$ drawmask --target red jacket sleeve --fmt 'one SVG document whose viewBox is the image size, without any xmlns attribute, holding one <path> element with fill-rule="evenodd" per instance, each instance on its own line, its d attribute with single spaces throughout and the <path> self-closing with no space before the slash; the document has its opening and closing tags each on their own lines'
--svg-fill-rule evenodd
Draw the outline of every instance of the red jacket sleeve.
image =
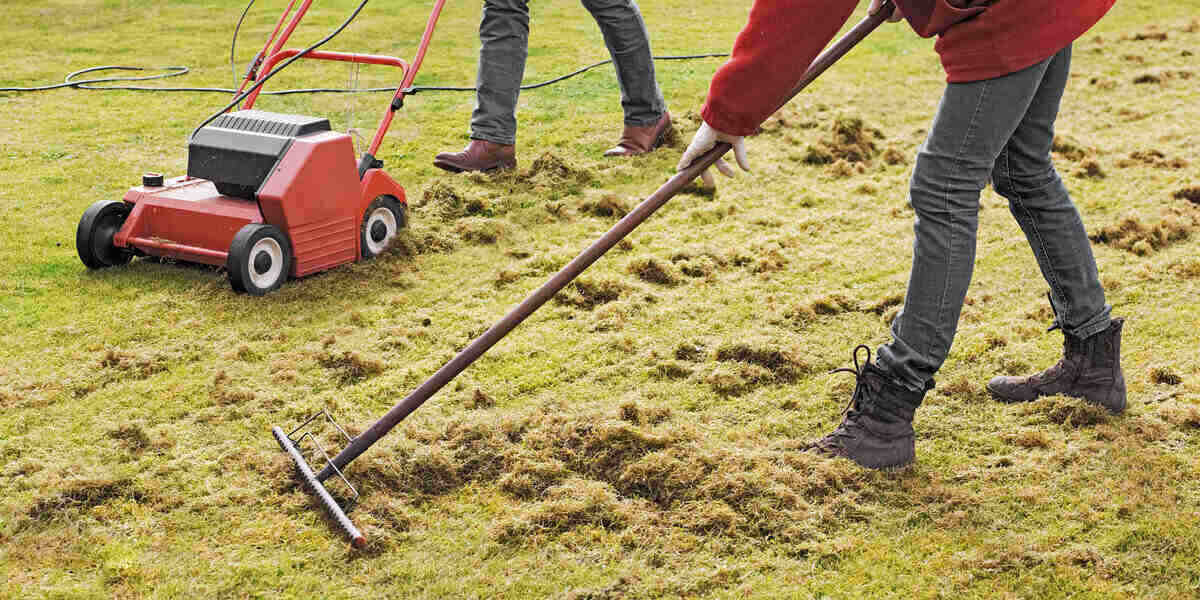
<svg viewBox="0 0 1200 600">
<path fill-rule="evenodd" d="M 736 39 L 730 59 L 714 75 L 701 116 L 714 129 L 732 135 L 750 135 L 774 112 L 814 59 L 847 21 L 857 5 L 857 0 L 755 0 L 747 24 Z"/>
</svg>

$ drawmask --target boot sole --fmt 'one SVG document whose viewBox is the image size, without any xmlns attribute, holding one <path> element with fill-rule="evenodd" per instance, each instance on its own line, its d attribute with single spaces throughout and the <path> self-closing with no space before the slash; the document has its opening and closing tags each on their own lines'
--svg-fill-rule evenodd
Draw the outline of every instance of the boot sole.
<svg viewBox="0 0 1200 600">
<path fill-rule="evenodd" d="M 1001 395 L 989 388 L 988 391 L 993 400 L 1006 404 L 1019 404 L 1033 402 L 1045 396 L 1038 396 L 1030 400 L 1016 399 Z M 1112 407 L 1100 402 L 1095 402 L 1084 397 L 1078 396 L 1067 396 L 1082 399 L 1088 403 L 1105 409 L 1116 415 L 1122 415 L 1127 405 L 1123 404 L 1118 407 Z"/>
<path fill-rule="evenodd" d="M 512 169 L 516 167 L 516 164 L 510 165 L 500 164 L 483 169 L 468 169 L 449 163 L 434 160 L 433 165 L 439 168 L 452 173 L 471 172 L 481 172 L 486 173 L 495 171 Z"/>
</svg>

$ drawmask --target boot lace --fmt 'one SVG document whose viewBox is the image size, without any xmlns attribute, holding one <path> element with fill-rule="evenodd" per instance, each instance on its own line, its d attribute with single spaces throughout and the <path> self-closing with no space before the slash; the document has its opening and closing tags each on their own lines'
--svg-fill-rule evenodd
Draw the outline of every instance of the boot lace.
<svg viewBox="0 0 1200 600">
<path fill-rule="evenodd" d="M 860 413 L 859 402 L 864 391 L 864 373 L 866 366 L 870 364 L 872 355 L 871 350 L 867 345 L 859 344 L 853 351 L 854 368 L 839 368 L 831 370 L 828 374 L 841 373 L 849 373 L 855 377 L 855 389 L 849 401 L 842 411 L 843 420 L 836 429 L 817 444 L 822 446 L 841 445 L 834 441 L 838 438 L 852 437 L 856 435 L 850 429 L 859 427 L 855 419 Z M 859 363 L 859 350 L 863 350 L 867 353 L 865 362 Z"/>
</svg>

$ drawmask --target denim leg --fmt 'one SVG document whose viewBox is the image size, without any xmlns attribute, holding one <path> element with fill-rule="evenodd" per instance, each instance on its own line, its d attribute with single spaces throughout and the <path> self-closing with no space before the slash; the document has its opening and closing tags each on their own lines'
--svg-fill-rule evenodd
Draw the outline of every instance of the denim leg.
<svg viewBox="0 0 1200 600">
<path fill-rule="evenodd" d="M 665 111 L 665 102 L 656 81 L 654 64 L 646 27 L 637 4 L 632 0 L 582 0 L 583 4 L 599 25 L 609 52 L 613 60 L 621 92 L 621 102 L 624 113 L 624 123 L 629 126 L 644 127 L 657 122 Z"/>
<path fill-rule="evenodd" d="M 975 254 L 980 192 L 990 179 L 994 163 L 1029 109 L 1049 64 L 1050 60 L 999 78 L 967 83 L 951 83 L 947 87 L 927 138 L 919 150 L 910 185 L 909 200 L 915 211 L 913 261 L 904 307 L 892 323 L 892 340 L 878 349 L 878 363 L 911 390 L 924 390 L 949 353 L 973 270 Z"/>
<path fill-rule="evenodd" d="M 471 117 L 471 138 L 502 144 L 515 144 L 517 126 L 515 113 L 528 52 L 529 22 L 528 0 L 485 0 L 479 31 L 481 45 L 477 79 L 477 101 Z"/>
<path fill-rule="evenodd" d="M 1056 324 L 1072 335 L 1086 338 L 1107 328 L 1111 320 L 1111 307 L 1107 305 L 1090 242 L 1079 214 L 1051 161 L 1051 151 L 1055 121 L 1070 68 L 1071 50 L 1069 46 L 1052 58 L 1043 81 L 1026 114 L 996 161 L 993 171 L 993 185 L 997 192 L 1008 200 L 1011 211 L 1025 233 L 1043 275 L 1049 285 L 1056 314 Z"/>
</svg>

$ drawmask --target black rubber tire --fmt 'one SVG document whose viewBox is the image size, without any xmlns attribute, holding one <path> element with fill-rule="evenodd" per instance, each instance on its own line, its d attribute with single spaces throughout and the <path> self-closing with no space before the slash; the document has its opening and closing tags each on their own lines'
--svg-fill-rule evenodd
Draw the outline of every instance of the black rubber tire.
<svg viewBox="0 0 1200 600">
<path fill-rule="evenodd" d="M 132 258 L 133 253 L 123 248 L 118 248 L 113 245 L 113 238 L 123 225 L 131 210 L 131 206 L 121 201 L 97 201 L 85 210 L 78 225 L 76 235 L 76 247 L 80 260 L 90 269 L 97 269 L 127 264 Z"/>
<path fill-rule="evenodd" d="M 388 195 L 383 195 L 374 199 L 364 212 L 362 221 L 360 225 L 360 254 L 362 259 L 371 259 L 377 257 L 385 251 L 393 236 L 406 226 L 406 215 L 405 206 L 393 197 Z M 381 209 L 385 209 L 391 212 L 390 223 L 387 216 L 376 212 Z M 381 226 L 384 231 L 381 236 Z"/>
<path fill-rule="evenodd" d="M 249 224 L 242 227 L 235 236 L 231 244 L 226 265 L 231 286 L 235 292 L 261 296 L 278 288 L 287 280 L 291 270 L 292 258 L 292 248 L 286 235 L 275 226 L 264 224 Z"/>
</svg>

